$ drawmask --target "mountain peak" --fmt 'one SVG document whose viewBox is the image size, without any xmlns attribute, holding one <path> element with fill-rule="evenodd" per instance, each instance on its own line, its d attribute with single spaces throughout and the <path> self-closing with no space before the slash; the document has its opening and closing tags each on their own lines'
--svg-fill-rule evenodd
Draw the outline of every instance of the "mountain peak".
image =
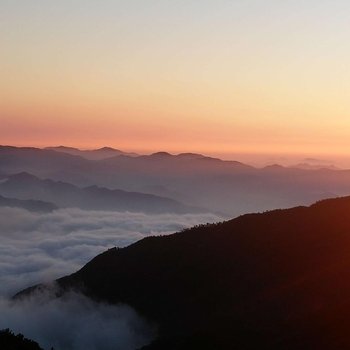
<svg viewBox="0 0 350 350">
<path fill-rule="evenodd" d="M 169 153 L 164 151 L 160 151 L 160 152 L 153 153 L 149 156 L 152 157 L 172 157 L 173 155 Z"/>
<path fill-rule="evenodd" d="M 103 147 L 95 150 L 98 151 L 108 151 L 121 152 L 121 150 L 106 146 L 104 147 Z"/>
<path fill-rule="evenodd" d="M 286 168 L 281 165 L 277 164 L 270 164 L 272 165 L 268 165 L 263 168 L 263 170 L 281 170 Z"/>
<path fill-rule="evenodd" d="M 46 147 L 43 149 L 50 150 L 58 150 L 65 151 L 63 150 L 68 151 L 79 151 L 79 149 L 78 148 L 70 147 L 61 145 L 59 146 Z"/>
<path fill-rule="evenodd" d="M 9 177 L 11 180 L 24 181 L 28 181 L 39 180 L 39 178 L 27 172 L 21 172 L 9 176 Z"/>
<path fill-rule="evenodd" d="M 177 157 L 185 159 L 195 159 L 204 158 L 205 156 L 201 154 L 193 153 L 187 152 L 189 153 L 181 153 L 177 155 Z"/>
<path fill-rule="evenodd" d="M 138 154 L 124 152 L 121 150 L 106 146 L 98 149 L 89 149 L 89 150 L 63 146 L 58 146 L 56 147 L 50 147 L 44 148 L 47 150 L 59 152 L 81 157 L 90 160 L 100 160 L 113 157 L 114 156 L 126 155 L 129 156 L 135 156 Z"/>
</svg>

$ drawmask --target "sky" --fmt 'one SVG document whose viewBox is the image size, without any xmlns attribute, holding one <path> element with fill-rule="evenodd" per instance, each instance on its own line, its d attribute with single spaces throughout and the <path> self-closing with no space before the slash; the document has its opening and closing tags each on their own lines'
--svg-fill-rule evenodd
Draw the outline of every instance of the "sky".
<svg viewBox="0 0 350 350">
<path fill-rule="evenodd" d="M 1 44 L 0 67 L 0 143 L 24 146 L 66 145 L 87 148 L 111 146 L 131 151 L 191 151 L 220 154 L 247 153 L 272 154 L 345 155 L 350 145 L 350 68 L 350 2 L 345 0 L 175 0 L 123 0 L 62 0 L 58 1 L 36 0 L 0 0 L 0 40 Z"/>
</svg>

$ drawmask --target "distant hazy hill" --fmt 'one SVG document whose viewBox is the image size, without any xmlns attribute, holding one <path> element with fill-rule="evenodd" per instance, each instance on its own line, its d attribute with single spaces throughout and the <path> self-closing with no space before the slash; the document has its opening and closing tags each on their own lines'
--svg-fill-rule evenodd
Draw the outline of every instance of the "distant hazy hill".
<svg viewBox="0 0 350 350">
<path fill-rule="evenodd" d="M 0 195 L 0 207 L 16 207 L 25 209 L 30 211 L 39 212 L 49 212 L 54 210 L 58 208 L 57 206 L 51 203 L 38 200 L 23 200 L 11 198 L 7 198 Z"/>
<path fill-rule="evenodd" d="M 49 177 L 54 174 L 60 179 L 63 178 L 71 182 L 75 181 L 83 185 L 84 184 L 89 183 L 86 177 L 90 169 L 90 161 L 87 160 L 79 156 L 75 156 L 68 154 L 51 150 L 46 150 L 28 147 L 24 147 L 0 146 L 0 173 L 5 174 L 12 174 L 22 172 L 24 171 L 42 177 Z"/>
<path fill-rule="evenodd" d="M 126 303 L 134 307 L 142 314 L 159 325 L 159 339 L 146 349 L 276 349 L 309 349 L 350 349 L 349 325 L 350 321 L 350 197 L 322 201 L 311 206 L 246 215 L 224 223 L 197 227 L 170 236 L 146 238 L 124 249 L 112 249 L 98 256 L 73 275 L 57 280 L 62 290 L 76 288 L 92 298 L 112 303 Z"/>
<path fill-rule="evenodd" d="M 82 150 L 75 148 L 62 146 L 59 146 L 55 147 L 48 147 L 44 149 L 49 150 L 51 150 L 59 152 L 67 153 L 68 154 L 80 156 L 87 159 L 92 160 L 99 160 L 108 158 L 121 155 L 129 156 L 133 157 L 135 156 L 139 156 L 135 153 L 132 153 L 124 152 L 118 149 L 116 149 L 109 147 L 104 147 L 99 149 L 93 150 Z"/>
<path fill-rule="evenodd" d="M 6 177 L 0 183 L 0 194 L 5 196 L 19 198 L 23 200 L 32 199 L 51 202 L 60 207 L 75 207 L 84 209 L 99 210 L 109 210 L 154 213 L 182 213 L 199 212 L 200 209 L 192 207 L 186 206 L 174 200 L 167 198 L 148 194 L 118 190 L 111 190 L 104 188 L 93 186 L 82 188 L 67 183 L 54 181 L 49 179 L 43 180 L 36 177 L 30 174 L 24 172 Z M 30 206 L 34 206 L 35 201 L 18 201 L 14 203 Z"/>
<path fill-rule="evenodd" d="M 100 187 L 152 194 L 158 196 L 172 198 L 178 201 L 192 206 L 205 207 L 214 212 L 221 212 L 230 217 L 248 212 L 272 209 L 278 207 L 290 207 L 301 204 L 308 205 L 317 200 L 326 198 L 346 195 L 350 194 L 350 170 L 315 169 L 315 170 L 288 168 L 277 165 L 259 169 L 234 161 L 225 161 L 198 154 L 186 153 L 175 155 L 163 152 L 133 157 L 120 155 L 100 160 L 89 160 L 79 156 L 51 150 L 30 148 L 21 148 L 0 146 L 0 174 L 11 174 L 25 171 L 41 178 L 48 178 L 73 184 L 80 187 L 96 185 Z"/>
<path fill-rule="evenodd" d="M 331 164 L 312 164 L 305 162 L 304 163 L 300 163 L 290 166 L 290 168 L 296 168 L 308 170 L 318 170 L 322 169 L 337 170 L 341 170 L 335 166 Z"/>
</svg>

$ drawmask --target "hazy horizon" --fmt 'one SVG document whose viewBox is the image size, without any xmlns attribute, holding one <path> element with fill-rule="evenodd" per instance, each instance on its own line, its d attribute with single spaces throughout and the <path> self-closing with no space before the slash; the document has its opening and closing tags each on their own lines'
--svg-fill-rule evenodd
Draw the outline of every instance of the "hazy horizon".
<svg viewBox="0 0 350 350">
<path fill-rule="evenodd" d="M 148 155 L 159 152 L 166 152 L 171 154 L 192 153 L 196 153 L 225 160 L 233 161 L 237 161 L 257 167 L 262 167 L 275 164 L 286 166 L 293 166 L 305 163 L 319 166 L 323 165 L 328 166 L 333 166 L 341 168 L 350 168 L 350 157 L 345 154 L 319 153 L 302 153 L 280 152 L 271 153 L 259 152 L 218 152 L 220 151 L 214 152 L 197 149 L 189 149 L 185 147 L 177 149 L 168 148 L 165 146 L 158 149 L 154 148 L 146 148 L 146 149 L 130 147 L 120 147 L 119 143 L 111 144 L 103 144 L 103 143 L 91 146 L 69 143 L 65 144 L 58 142 L 59 143 L 36 144 L 2 144 L 3 146 L 26 147 L 40 148 L 42 149 L 50 147 L 70 147 L 82 150 L 94 150 L 106 147 L 111 148 L 118 149 L 124 152 L 135 153 L 142 155 Z"/>
<path fill-rule="evenodd" d="M 348 93 L 350 86 L 348 63 L 350 56 L 350 45 L 347 36 L 350 8 L 350 4 L 344 0 L 299 2 L 295 1 L 200 1 L 190 0 L 173 3 L 168 1 L 69 1 L 49 2 L 41 0 L 27 1 L 5 1 L 0 4 L 3 51 L 0 60 L 2 70 L 0 114 L 2 123 L 0 134 L 2 143 L 44 145 L 51 143 L 73 144 L 90 147 L 96 145 L 117 143 L 120 148 L 140 150 L 153 149 L 201 151 L 209 154 L 262 152 L 271 153 L 343 154 L 349 145 L 348 136 L 350 131 Z"/>
</svg>

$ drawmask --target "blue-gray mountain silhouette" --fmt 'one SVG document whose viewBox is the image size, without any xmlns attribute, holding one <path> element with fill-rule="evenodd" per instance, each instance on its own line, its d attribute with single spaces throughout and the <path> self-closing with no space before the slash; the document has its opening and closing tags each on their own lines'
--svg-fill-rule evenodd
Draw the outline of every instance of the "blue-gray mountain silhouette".
<svg viewBox="0 0 350 350">
<path fill-rule="evenodd" d="M 26 210 L 36 212 L 50 212 L 58 208 L 57 206 L 49 202 L 42 201 L 38 200 L 22 200 L 14 198 L 10 198 L 4 197 L 0 195 L 0 207 L 14 207 L 26 209 Z"/>
<path fill-rule="evenodd" d="M 175 155 L 164 152 L 158 152 L 151 155 L 132 156 L 120 155 L 100 160 L 89 160 L 79 156 L 53 150 L 32 148 L 20 148 L 5 146 L 0 147 L 0 173 L 5 175 L 23 172 L 27 172 L 41 178 L 47 178 L 72 184 L 79 187 L 95 186 L 134 192 L 148 193 L 158 196 L 171 198 L 187 205 L 205 207 L 211 211 L 224 213 L 229 217 L 236 216 L 243 213 L 299 205 L 308 205 L 317 200 L 350 194 L 350 170 L 316 169 L 312 170 L 288 168 L 277 165 L 259 169 L 234 161 L 226 161 L 197 154 L 186 153 Z"/>
<path fill-rule="evenodd" d="M 187 206 L 169 198 L 148 194 L 118 190 L 112 190 L 96 186 L 92 186 L 81 188 L 71 184 L 55 181 L 48 179 L 43 180 L 28 173 L 23 172 L 3 178 L 0 184 L 0 195 L 27 200 L 31 199 L 50 202 L 60 208 L 73 207 L 90 210 L 103 210 L 124 211 L 154 213 L 191 213 L 204 211 L 198 208 Z"/>
</svg>

